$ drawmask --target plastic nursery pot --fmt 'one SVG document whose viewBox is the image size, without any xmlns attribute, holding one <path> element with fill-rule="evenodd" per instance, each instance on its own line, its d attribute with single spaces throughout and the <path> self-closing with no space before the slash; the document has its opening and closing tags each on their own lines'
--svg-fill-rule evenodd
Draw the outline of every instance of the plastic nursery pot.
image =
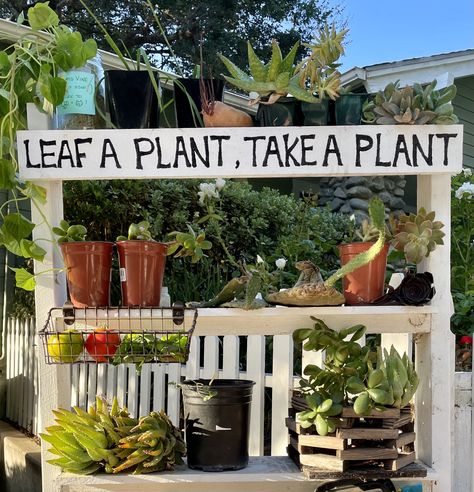
<svg viewBox="0 0 474 492">
<path fill-rule="evenodd" d="M 314 103 L 302 102 L 301 106 L 304 117 L 303 124 L 306 126 L 324 126 L 328 125 L 329 121 L 329 99 L 322 99 L 319 103 Z"/>
<path fill-rule="evenodd" d="M 167 245 L 163 243 L 139 240 L 125 240 L 116 243 L 119 257 L 120 275 L 122 299 L 122 306 L 128 306 L 158 307 L 160 304 L 161 290 L 166 259 Z"/>
<path fill-rule="evenodd" d="M 79 308 L 90 307 L 104 307 L 109 305 L 110 299 L 110 282 L 112 262 L 113 247 L 113 243 L 109 242 L 79 241 L 77 242 L 65 242 L 60 244 L 66 269 L 66 276 L 70 299 L 74 306 Z"/>
<path fill-rule="evenodd" d="M 247 466 L 249 457 L 248 452 L 252 390 L 254 382 L 247 380 L 229 380 L 224 379 L 213 381 L 211 385 L 209 380 L 184 381 L 181 386 L 183 395 L 184 411 L 186 426 L 187 461 L 189 468 L 207 471 L 214 471 L 237 470 Z M 205 398 L 209 390 L 213 391 L 217 394 L 206 400 Z"/>
<path fill-rule="evenodd" d="M 142 71 L 116 70 L 106 70 L 105 75 L 106 99 L 107 107 L 110 117 L 111 122 L 118 128 L 122 129 L 141 128 L 157 128 L 159 124 L 158 99 L 149 74 L 146 70 Z M 154 73 L 157 84 L 159 84 L 158 74 Z"/>
<path fill-rule="evenodd" d="M 174 98 L 176 118 L 177 128 L 189 128 L 202 127 L 201 120 L 195 113 L 196 109 L 201 113 L 202 108 L 200 90 L 200 79 L 192 79 L 178 78 L 173 82 L 174 92 Z M 213 79 L 203 79 L 206 86 L 207 92 L 213 94 L 214 100 L 219 101 L 223 101 L 224 87 L 225 84 L 223 80 Z M 195 109 L 191 103 L 190 99 L 194 102 Z"/>
<path fill-rule="evenodd" d="M 342 94 L 335 102 L 335 111 L 336 125 L 360 125 L 361 123 L 363 102 L 368 98 L 368 94 Z"/>
<path fill-rule="evenodd" d="M 257 126 L 265 127 L 278 126 L 300 126 L 303 122 L 303 115 L 301 111 L 301 102 L 291 97 L 282 97 L 272 104 L 264 104 L 260 103 L 257 111 L 256 118 Z"/>
<path fill-rule="evenodd" d="M 385 272 L 386 268 L 389 245 L 385 244 L 381 252 L 369 263 L 355 270 L 343 278 L 343 291 L 346 304 L 353 305 L 370 302 L 384 294 L 384 290 Z M 367 250 L 374 244 L 370 242 L 363 242 L 359 243 L 344 244 L 339 246 L 341 265 L 345 265 L 350 260 L 358 254 Z"/>
</svg>

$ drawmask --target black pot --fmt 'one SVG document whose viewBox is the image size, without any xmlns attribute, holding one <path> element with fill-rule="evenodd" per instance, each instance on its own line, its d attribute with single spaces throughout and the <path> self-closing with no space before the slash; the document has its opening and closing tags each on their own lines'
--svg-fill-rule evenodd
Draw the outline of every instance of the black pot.
<svg viewBox="0 0 474 492">
<path fill-rule="evenodd" d="M 121 129 L 144 128 L 157 128 L 159 125 L 159 107 L 158 98 L 149 75 L 148 71 L 106 70 L 105 75 L 106 96 L 107 108 L 112 122 L 116 127 Z M 158 73 L 154 72 L 156 82 L 159 85 Z"/>
<path fill-rule="evenodd" d="M 301 102 L 291 97 L 282 97 L 272 104 L 259 104 L 256 116 L 257 125 L 262 127 L 277 126 L 301 126 L 303 121 L 303 115 L 301 111 Z"/>
<path fill-rule="evenodd" d="M 182 387 L 186 426 L 187 462 L 190 468 L 211 471 L 237 470 L 248 466 L 248 445 L 250 425 L 250 415 L 253 381 L 243 380 L 222 380 L 213 380 L 211 386 L 209 380 L 184 381 Z M 210 398 L 205 400 L 205 396 L 209 390 L 217 392 Z"/>
<path fill-rule="evenodd" d="M 178 78 L 173 81 L 174 91 L 174 95 L 176 118 L 176 123 L 178 128 L 190 128 L 203 127 L 201 113 L 202 107 L 200 91 L 200 79 L 190 79 Z M 206 85 L 208 92 L 213 92 L 214 101 L 223 101 L 224 89 L 225 84 L 223 80 L 209 79 L 204 79 L 204 84 Z M 199 116 L 195 114 L 197 108 Z M 190 98 L 194 104 L 190 102 Z"/>
<path fill-rule="evenodd" d="M 328 125 L 330 112 L 329 109 L 329 99 L 321 99 L 321 101 L 317 103 L 301 102 L 302 111 L 304 116 L 304 126 L 324 126 Z"/>
<path fill-rule="evenodd" d="M 335 109 L 336 125 L 361 125 L 362 109 L 364 102 L 368 98 L 368 94 L 342 94 L 335 102 Z"/>
</svg>

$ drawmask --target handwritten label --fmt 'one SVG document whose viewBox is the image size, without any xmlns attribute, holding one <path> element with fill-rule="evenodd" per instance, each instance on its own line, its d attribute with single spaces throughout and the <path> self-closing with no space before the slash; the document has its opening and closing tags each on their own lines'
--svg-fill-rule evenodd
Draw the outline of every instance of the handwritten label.
<svg viewBox="0 0 474 492">
<path fill-rule="evenodd" d="M 60 115 L 73 114 L 95 115 L 94 92 L 95 94 L 95 77 L 93 73 L 89 73 L 82 71 L 70 71 L 62 75 L 67 83 L 65 98 L 62 104 L 56 109 Z"/>
</svg>

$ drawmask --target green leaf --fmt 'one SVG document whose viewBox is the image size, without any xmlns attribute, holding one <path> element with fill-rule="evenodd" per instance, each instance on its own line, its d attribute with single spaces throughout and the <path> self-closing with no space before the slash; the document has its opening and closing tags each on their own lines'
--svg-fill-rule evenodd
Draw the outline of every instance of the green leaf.
<svg viewBox="0 0 474 492">
<path fill-rule="evenodd" d="M 40 74 L 38 81 L 38 87 L 41 95 L 55 107 L 59 106 L 63 102 L 66 91 L 66 87 L 67 85 L 66 80 L 60 77 L 54 77 L 47 73 Z"/>
<path fill-rule="evenodd" d="M 293 341 L 297 343 L 303 341 L 309 337 L 313 331 L 313 329 L 308 329 L 304 328 L 302 329 L 298 329 L 293 332 Z"/>
<path fill-rule="evenodd" d="M 33 230 L 35 226 L 34 224 L 19 213 L 8 214 L 4 219 L 4 223 L 0 229 L 8 234 L 18 241 L 29 236 Z"/>
<path fill-rule="evenodd" d="M 316 417 L 315 422 L 317 433 L 322 436 L 326 436 L 328 434 L 329 430 L 327 421 L 325 418 L 318 414 Z"/>
<path fill-rule="evenodd" d="M 369 407 L 369 395 L 365 392 L 360 394 L 357 398 L 354 403 L 354 410 L 357 415 L 364 415 L 368 413 Z"/>
<path fill-rule="evenodd" d="M 23 268 L 11 268 L 15 273 L 16 286 L 25 290 L 30 291 L 35 290 L 36 283 L 34 275 L 29 272 Z"/>
<path fill-rule="evenodd" d="M 7 189 L 14 189 L 17 183 L 16 176 L 16 168 L 13 162 L 9 160 L 4 159 L 0 159 L 0 188 Z"/>
<path fill-rule="evenodd" d="M 28 19 L 30 26 L 33 30 L 39 30 L 51 28 L 59 25 L 59 18 L 57 14 L 48 5 L 49 1 L 44 3 L 37 3 L 35 6 L 28 9 Z"/>
<path fill-rule="evenodd" d="M 7 71 L 10 69 L 10 61 L 8 55 L 5 51 L 0 51 L 0 71 L 4 70 Z"/>
<path fill-rule="evenodd" d="M 333 404 L 333 402 L 331 398 L 324 400 L 316 409 L 318 413 L 324 413 L 329 412 Z"/>
<path fill-rule="evenodd" d="M 346 385 L 347 391 L 352 394 L 358 394 L 366 390 L 366 388 L 362 381 L 358 378 L 358 377 L 354 376 L 348 379 Z"/>
<path fill-rule="evenodd" d="M 38 245 L 33 241 L 26 239 L 22 239 L 20 242 L 20 247 L 22 252 L 22 256 L 26 258 L 32 258 L 38 261 L 43 261 L 46 251 Z"/>
<path fill-rule="evenodd" d="M 31 182 L 26 182 L 25 186 L 22 190 L 23 194 L 31 199 L 36 201 L 41 204 L 46 204 L 46 196 L 47 196 L 45 188 L 35 184 Z"/>
</svg>

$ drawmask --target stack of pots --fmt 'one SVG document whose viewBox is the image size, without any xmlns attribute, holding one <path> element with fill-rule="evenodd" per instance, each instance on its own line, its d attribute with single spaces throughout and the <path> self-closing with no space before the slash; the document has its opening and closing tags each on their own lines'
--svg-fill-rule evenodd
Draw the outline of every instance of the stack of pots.
<svg viewBox="0 0 474 492">
<path fill-rule="evenodd" d="M 114 243 L 94 241 L 61 242 L 61 248 L 66 268 L 66 274 L 70 300 L 76 308 L 94 307 L 105 307 L 110 305 L 110 290 L 113 250 Z M 127 240 L 116 242 L 119 259 L 122 305 L 132 307 L 159 307 L 162 284 L 166 259 L 167 245 L 159 242 L 139 240 Z"/>
</svg>

